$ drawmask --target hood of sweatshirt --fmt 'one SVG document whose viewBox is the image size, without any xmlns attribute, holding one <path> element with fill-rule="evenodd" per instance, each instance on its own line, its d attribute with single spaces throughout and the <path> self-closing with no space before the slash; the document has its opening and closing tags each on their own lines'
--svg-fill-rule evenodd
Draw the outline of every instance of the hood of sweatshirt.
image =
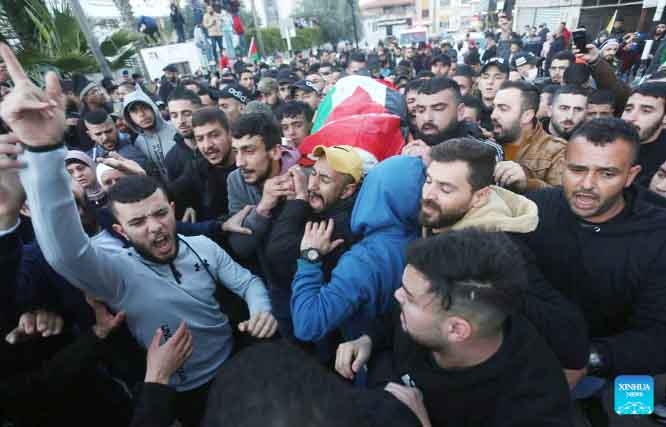
<svg viewBox="0 0 666 427">
<path fill-rule="evenodd" d="M 462 219 L 452 226 L 452 229 L 457 230 L 472 227 L 477 227 L 489 231 L 499 231 L 513 233 L 528 233 L 534 231 L 537 227 L 539 219 L 537 205 L 532 201 L 523 196 L 514 193 L 498 186 L 491 186 L 489 196 L 488 202 L 480 208 L 470 210 Z"/>
<path fill-rule="evenodd" d="M 401 156 L 395 156 L 383 161 L 370 170 L 363 182 L 352 213 L 351 226 L 353 234 L 366 236 L 377 231 L 395 231 L 401 234 L 410 234 L 418 232 L 418 216 L 420 208 L 421 190 L 425 179 L 424 166 L 420 158 Z"/>
<path fill-rule="evenodd" d="M 162 117 L 157 106 L 147 94 L 141 90 L 140 86 L 137 86 L 136 90 L 124 97 L 122 115 L 129 128 L 138 134 L 143 134 L 145 131 L 132 121 L 129 112 L 129 107 L 135 103 L 143 103 L 150 106 L 155 116 L 155 120 L 154 131 L 151 133 L 159 133 L 166 125 L 166 123 Z"/>
</svg>

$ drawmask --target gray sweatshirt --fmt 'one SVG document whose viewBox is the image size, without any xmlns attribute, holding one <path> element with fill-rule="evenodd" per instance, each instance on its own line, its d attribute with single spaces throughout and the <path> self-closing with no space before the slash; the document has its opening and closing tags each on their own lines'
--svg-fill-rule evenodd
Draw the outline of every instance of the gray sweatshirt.
<svg viewBox="0 0 666 427">
<path fill-rule="evenodd" d="M 138 86 L 136 91 L 129 94 L 124 98 L 124 104 L 122 112 L 123 117 L 128 126 L 138 135 L 134 144 L 148 159 L 155 170 L 147 170 L 148 174 L 157 178 L 161 178 L 164 182 L 168 182 L 169 178 L 165 162 L 166 155 L 176 144 L 174 138 L 177 133 L 177 131 L 173 125 L 162 118 L 158 108 L 152 100 Z M 144 103 L 151 107 L 155 116 L 155 121 L 154 128 L 150 131 L 145 131 L 133 122 L 130 116 L 129 109 L 130 105 L 138 102 Z"/>
<path fill-rule="evenodd" d="M 84 233 L 70 187 L 70 178 L 64 167 L 66 149 L 61 148 L 41 153 L 27 151 L 21 156 L 28 166 L 19 172 L 31 209 L 36 237 L 47 261 L 55 270 L 78 288 L 106 302 L 114 310 L 127 312 L 127 325 L 139 343 L 148 348 L 157 329 L 162 328 L 168 335 L 174 333 L 183 319 L 193 335 L 193 353 L 181 370 L 172 376 L 170 383 L 179 391 L 189 390 L 200 386 L 213 379 L 218 368 L 230 355 L 233 346 L 232 327 L 214 297 L 216 284 L 214 278 L 246 301 L 251 315 L 272 309 L 266 290 L 261 280 L 239 265 L 215 243 L 203 236 L 189 237 L 179 236 L 178 256 L 169 264 L 160 264 L 145 260 L 133 247 L 125 248 L 119 240 L 104 232 L 91 239 Z"/>
</svg>

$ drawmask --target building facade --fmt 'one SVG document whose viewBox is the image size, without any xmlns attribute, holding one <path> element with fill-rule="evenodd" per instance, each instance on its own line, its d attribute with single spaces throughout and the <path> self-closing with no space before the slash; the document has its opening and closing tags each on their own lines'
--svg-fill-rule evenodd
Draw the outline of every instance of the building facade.
<svg viewBox="0 0 666 427">
<path fill-rule="evenodd" d="M 370 0 L 360 2 L 361 19 L 363 27 L 364 43 L 366 42 L 371 46 L 375 46 L 379 41 L 391 36 L 398 37 L 401 32 L 408 29 L 413 28 L 416 14 L 415 4 L 414 0 Z"/>
</svg>

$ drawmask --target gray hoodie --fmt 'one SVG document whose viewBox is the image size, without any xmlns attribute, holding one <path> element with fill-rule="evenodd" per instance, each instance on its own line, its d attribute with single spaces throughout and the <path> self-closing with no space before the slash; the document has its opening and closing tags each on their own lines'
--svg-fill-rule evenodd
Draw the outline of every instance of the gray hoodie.
<svg viewBox="0 0 666 427">
<path fill-rule="evenodd" d="M 20 173 L 29 204 L 33 208 L 32 222 L 37 240 L 47 261 L 53 269 L 81 290 L 105 302 L 115 311 L 125 310 L 128 327 L 138 342 L 145 347 L 149 346 L 157 328 L 161 328 L 166 336 L 175 333 L 181 321 L 185 321 L 193 337 L 193 353 L 183 366 L 170 378 L 170 384 L 180 391 L 191 390 L 211 381 L 220 365 L 230 356 L 233 346 L 232 328 L 226 315 L 222 313 L 214 295 L 218 282 L 244 299 L 248 305 L 250 315 L 271 310 L 268 294 L 261 280 L 233 261 L 229 255 L 211 240 L 203 236 L 190 237 L 178 236 L 179 246 L 176 258 L 168 264 L 155 263 L 144 258 L 132 247 L 124 247 L 122 243 L 105 231 L 91 239 L 84 233 L 70 186 L 71 179 L 64 167 L 66 149 L 60 148 L 44 152 L 25 151 L 21 158 L 28 164 Z"/>
<path fill-rule="evenodd" d="M 165 182 L 169 181 L 168 171 L 165 165 L 165 158 L 169 151 L 176 145 L 174 137 L 177 133 L 176 129 L 172 124 L 167 122 L 162 118 L 158 108 L 152 100 L 137 86 L 136 91 L 125 96 L 122 115 L 127 124 L 138 136 L 135 142 L 135 146 L 140 149 L 153 165 L 151 169 L 147 171 L 149 175 L 160 178 Z M 154 128 L 150 131 L 146 131 L 142 129 L 136 124 L 132 120 L 129 113 L 129 105 L 139 102 L 143 102 L 151 107 L 155 116 L 155 123 Z"/>
</svg>

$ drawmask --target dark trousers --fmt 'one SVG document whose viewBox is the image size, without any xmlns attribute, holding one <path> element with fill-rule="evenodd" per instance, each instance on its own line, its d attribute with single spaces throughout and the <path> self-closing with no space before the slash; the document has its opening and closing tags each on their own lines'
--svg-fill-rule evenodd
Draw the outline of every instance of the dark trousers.
<svg viewBox="0 0 666 427">
<path fill-rule="evenodd" d="M 176 406 L 175 411 L 176 417 L 181 423 L 182 427 L 199 427 L 206 408 L 208 394 L 212 381 L 211 381 L 197 388 L 190 390 L 178 393 L 176 399 Z"/>
<path fill-rule="evenodd" d="M 177 35 L 177 42 L 180 43 L 184 43 L 185 41 L 185 33 L 183 25 L 182 24 L 180 25 L 176 25 L 175 28 Z"/>
<path fill-rule="evenodd" d="M 213 54 L 215 58 L 215 62 L 218 63 L 219 61 L 219 57 L 217 52 L 218 46 L 221 55 L 223 48 L 223 37 L 221 36 L 211 36 L 210 39 L 213 51 Z"/>
</svg>

